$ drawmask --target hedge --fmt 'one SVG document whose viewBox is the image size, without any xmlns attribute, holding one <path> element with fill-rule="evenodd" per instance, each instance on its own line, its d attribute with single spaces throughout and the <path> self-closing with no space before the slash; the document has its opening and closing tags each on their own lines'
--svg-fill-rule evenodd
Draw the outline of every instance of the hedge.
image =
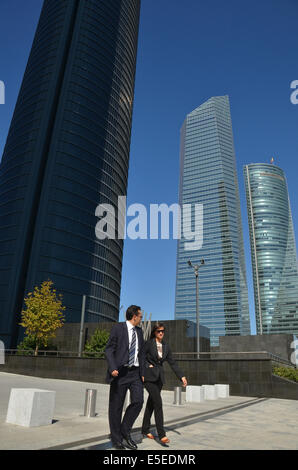
<svg viewBox="0 0 298 470">
<path fill-rule="evenodd" d="M 273 366 L 273 372 L 274 374 L 292 381 L 297 382 L 298 382 L 298 370 L 293 368 L 285 367 L 280 366 L 280 367 L 275 366 L 274 368 Z"/>
</svg>

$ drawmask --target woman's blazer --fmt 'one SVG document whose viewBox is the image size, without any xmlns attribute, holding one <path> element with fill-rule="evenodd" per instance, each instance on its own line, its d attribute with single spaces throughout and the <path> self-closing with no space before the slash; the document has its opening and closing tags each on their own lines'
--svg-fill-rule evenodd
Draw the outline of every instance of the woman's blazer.
<svg viewBox="0 0 298 470">
<path fill-rule="evenodd" d="M 162 341 L 162 358 L 159 357 L 155 338 L 148 340 L 145 344 L 144 348 L 145 358 L 145 382 L 147 381 L 152 382 L 156 381 L 160 378 L 163 385 L 165 382 L 165 376 L 163 366 L 163 362 L 167 361 L 179 380 L 185 375 L 181 371 L 173 358 L 169 345 Z M 149 365 L 153 365 L 153 367 L 149 367 Z"/>
</svg>

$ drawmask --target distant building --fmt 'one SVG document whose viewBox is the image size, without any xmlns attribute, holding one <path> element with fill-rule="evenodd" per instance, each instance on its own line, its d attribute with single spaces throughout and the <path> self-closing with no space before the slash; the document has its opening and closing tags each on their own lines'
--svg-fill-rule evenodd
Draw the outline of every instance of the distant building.
<svg viewBox="0 0 298 470">
<path fill-rule="evenodd" d="M 286 179 L 283 170 L 272 164 L 257 163 L 246 165 L 244 169 L 249 226 L 254 287 L 255 306 L 257 334 L 283 333 L 298 334 L 298 278 L 297 259 L 293 224 Z"/>
<path fill-rule="evenodd" d="M 126 195 L 132 118 L 140 4 L 140 0 L 45 0 L 5 146 L 0 168 L 0 337 L 7 346 L 15 347 L 18 340 L 18 327 L 24 296 L 44 280 L 51 279 L 58 293 L 62 293 L 67 322 L 80 322 L 82 297 L 86 293 L 86 321 L 109 321 L 118 320 L 123 248 L 123 240 L 98 240 L 95 235 L 96 222 L 95 209 L 101 202 L 117 206 L 118 195 Z"/>
<path fill-rule="evenodd" d="M 228 95 L 211 98 L 187 115 L 181 130 L 180 171 L 180 204 L 203 204 L 203 247 L 196 251 L 185 251 L 185 238 L 178 240 L 176 286 L 175 318 L 196 321 L 196 292 L 194 271 L 186 264 L 189 259 L 195 266 L 203 258 L 206 264 L 199 269 L 199 301 L 200 323 L 210 329 L 210 338 L 212 347 L 218 345 L 218 336 L 250 334 L 250 326 L 244 249 L 238 185 L 229 102 Z"/>
</svg>

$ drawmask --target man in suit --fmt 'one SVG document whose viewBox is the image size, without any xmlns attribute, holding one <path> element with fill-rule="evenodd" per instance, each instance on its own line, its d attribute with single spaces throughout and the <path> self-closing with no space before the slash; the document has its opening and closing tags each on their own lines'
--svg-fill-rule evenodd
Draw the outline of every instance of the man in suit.
<svg viewBox="0 0 298 470">
<path fill-rule="evenodd" d="M 126 311 L 126 322 L 114 324 L 105 351 L 106 358 L 108 363 L 107 380 L 110 384 L 109 407 L 109 421 L 112 444 L 115 449 L 137 449 L 137 445 L 132 439 L 130 434 L 132 427 L 142 408 L 143 404 L 144 360 L 144 341 L 142 331 L 138 325 L 141 323 L 142 317 L 141 307 L 132 304 Z M 121 423 L 121 419 L 124 401 L 128 388 L 130 392 L 131 403 L 127 408 Z"/>
</svg>

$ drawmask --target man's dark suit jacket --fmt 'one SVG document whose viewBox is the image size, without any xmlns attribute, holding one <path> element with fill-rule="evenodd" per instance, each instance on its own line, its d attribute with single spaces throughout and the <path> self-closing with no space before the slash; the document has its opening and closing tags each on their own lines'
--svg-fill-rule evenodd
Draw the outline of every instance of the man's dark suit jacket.
<svg viewBox="0 0 298 470">
<path fill-rule="evenodd" d="M 113 327 L 107 344 L 105 350 L 105 354 L 108 364 L 108 369 L 106 379 L 107 383 L 111 383 L 115 378 L 111 375 L 112 371 L 116 370 L 120 371 L 121 368 L 128 364 L 129 358 L 129 342 L 128 329 L 125 321 L 121 323 L 116 323 Z M 144 355 L 144 342 L 143 335 L 142 331 L 140 327 L 135 327 L 138 338 L 138 347 L 139 351 L 138 356 L 140 377 L 144 376 L 144 364 L 145 360 Z"/>
<path fill-rule="evenodd" d="M 180 379 L 185 376 L 181 371 L 173 358 L 169 345 L 162 341 L 162 358 L 159 358 L 158 353 L 157 346 L 155 337 L 147 341 L 144 348 L 145 356 L 145 381 L 154 382 L 160 378 L 163 385 L 165 382 L 165 376 L 163 366 L 163 362 L 167 361 L 176 375 L 178 379 L 182 380 Z M 148 366 L 153 364 L 153 368 Z"/>
</svg>

